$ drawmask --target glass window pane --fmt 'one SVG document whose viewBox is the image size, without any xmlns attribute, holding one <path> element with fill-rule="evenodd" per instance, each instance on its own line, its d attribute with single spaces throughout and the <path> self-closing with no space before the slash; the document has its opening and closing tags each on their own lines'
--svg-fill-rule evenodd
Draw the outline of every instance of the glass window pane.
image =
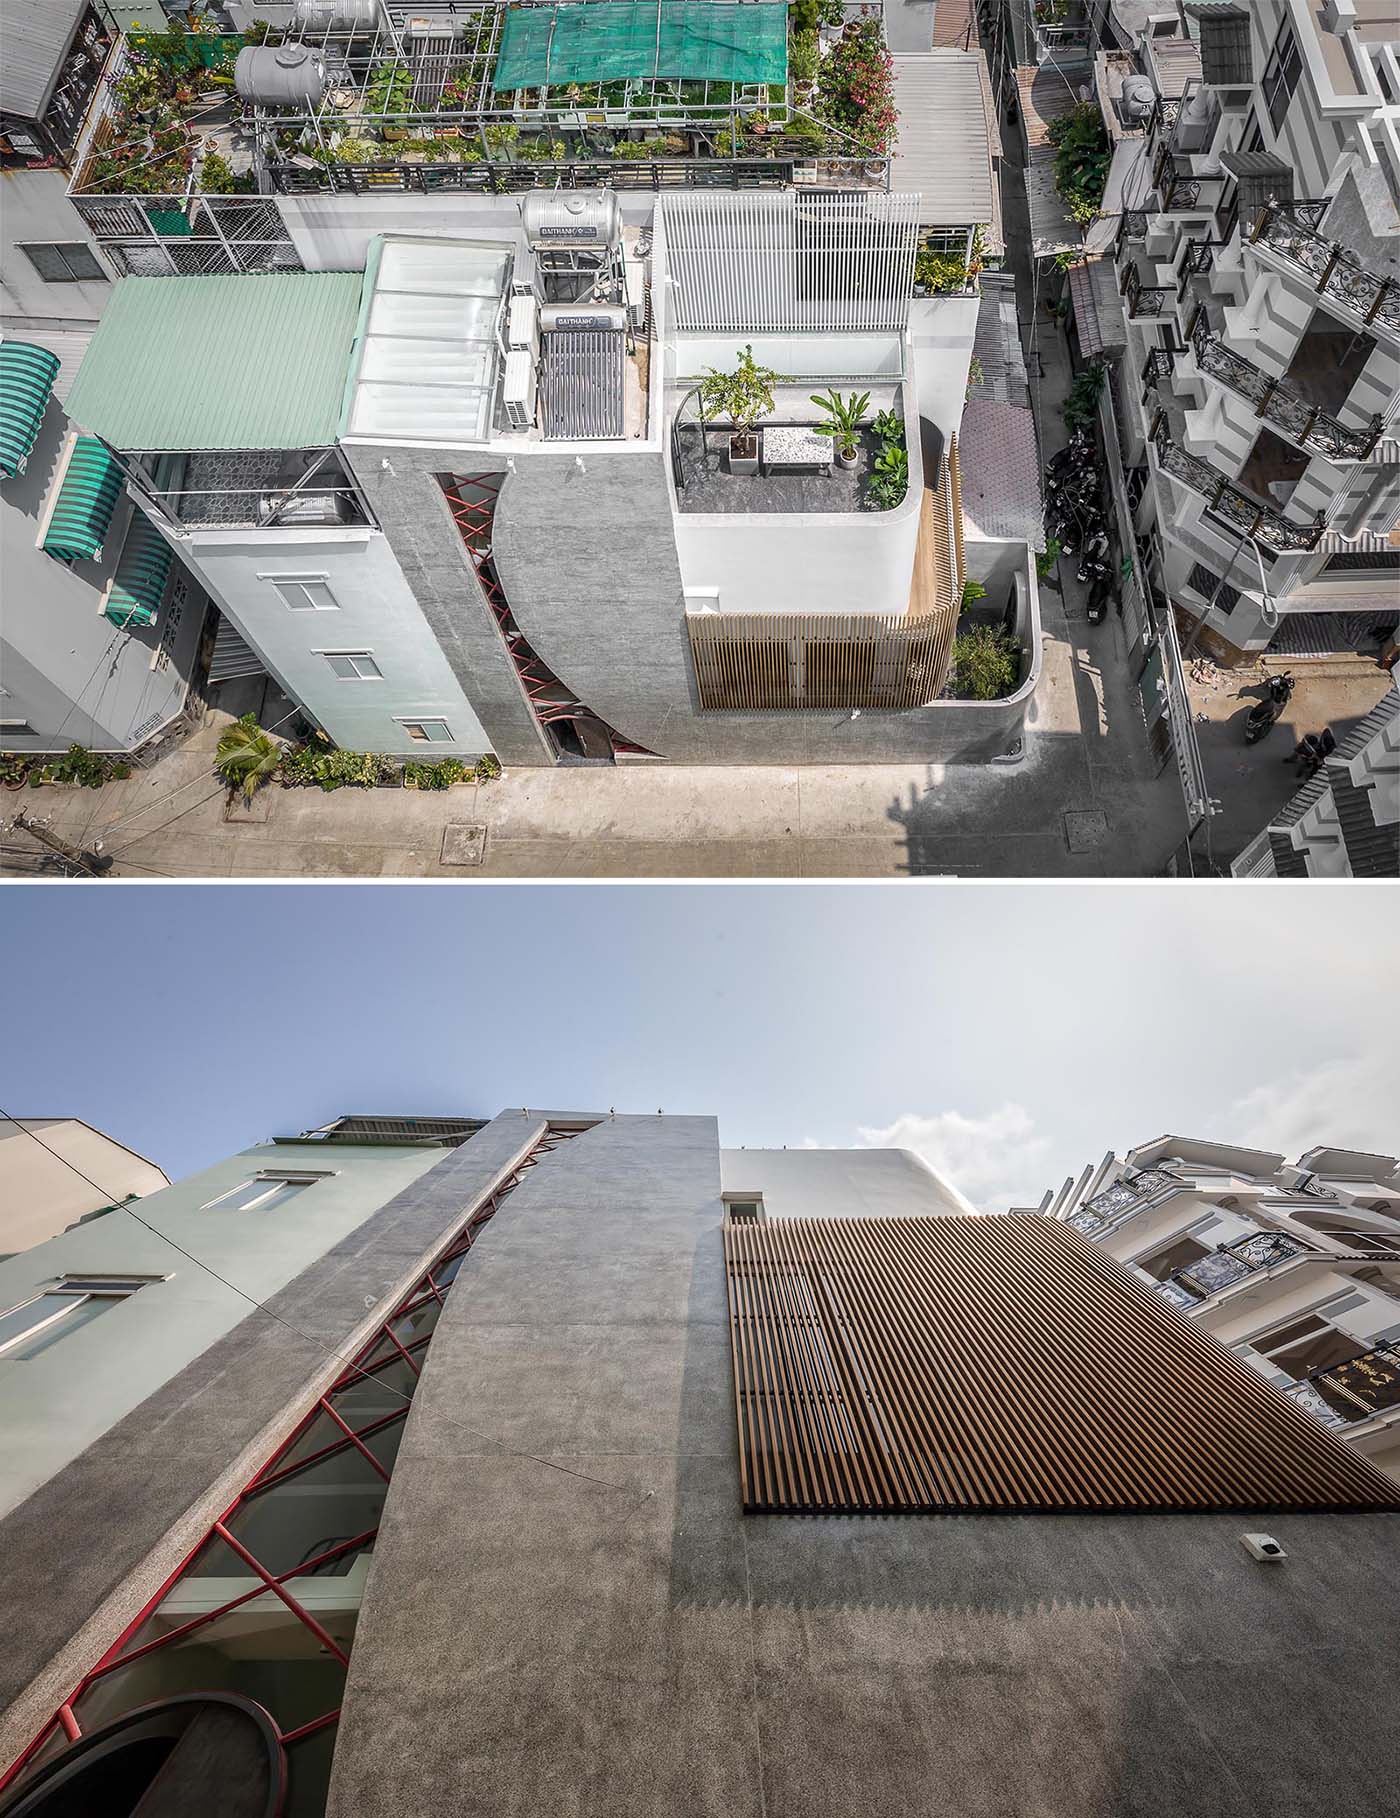
<svg viewBox="0 0 1400 1818">
<path fill-rule="evenodd" d="M 10 1341 L 77 1304 L 72 1296 L 47 1293 L 0 1316 L 0 1347 Z"/>
<path fill-rule="evenodd" d="M 119 1302 L 117 1297 L 100 1297 L 54 1296 L 54 1301 L 66 1301 L 71 1309 L 51 1324 L 35 1331 L 32 1337 L 15 1345 L 3 1353 L 6 1361 L 32 1359 L 54 1344 L 100 1316 Z"/>
<path fill-rule="evenodd" d="M 305 1189 L 306 1183 L 284 1183 L 273 1186 L 269 1193 L 269 1183 L 264 1182 L 259 1184 L 266 1197 L 258 1199 L 254 1209 L 260 1212 L 270 1212 L 285 1204 Z"/>
</svg>

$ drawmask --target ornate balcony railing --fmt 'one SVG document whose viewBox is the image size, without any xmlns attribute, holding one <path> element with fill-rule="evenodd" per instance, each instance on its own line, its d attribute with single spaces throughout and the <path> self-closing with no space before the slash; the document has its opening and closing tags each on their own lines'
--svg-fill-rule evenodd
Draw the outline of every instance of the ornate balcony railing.
<svg viewBox="0 0 1400 1818">
<path fill-rule="evenodd" d="M 1204 308 L 1197 307 L 1188 329 L 1188 338 L 1200 369 L 1252 404 L 1257 417 L 1268 421 L 1301 446 L 1334 461 L 1366 460 L 1380 440 L 1383 420 L 1377 413 L 1364 428 L 1348 428 L 1320 407 L 1309 403 L 1281 380 L 1270 378 L 1250 362 L 1226 347 L 1220 336 L 1211 330 Z"/>
<path fill-rule="evenodd" d="M 1400 282 L 1370 272 L 1338 242 L 1328 240 L 1316 231 L 1327 206 L 1325 202 L 1307 201 L 1295 203 L 1269 203 L 1261 212 L 1250 235 L 1250 244 L 1266 246 L 1312 282 L 1318 295 L 1357 316 L 1365 325 L 1373 324 L 1400 338 Z"/>
<path fill-rule="evenodd" d="M 1088 1200 L 1062 1220 L 1086 1235 L 1091 1236 L 1107 1227 L 1121 1216 L 1140 1210 L 1172 1192 L 1181 1190 L 1185 1183 L 1165 1169 L 1132 1171 Z"/>
<path fill-rule="evenodd" d="M 1324 516 L 1320 513 L 1310 525 L 1286 518 L 1275 509 L 1256 500 L 1206 462 L 1189 453 L 1174 440 L 1165 412 L 1159 412 L 1149 436 L 1162 470 L 1208 500 L 1211 511 L 1266 548 L 1282 553 L 1314 550 L 1324 530 Z"/>
<path fill-rule="evenodd" d="M 1144 407 L 1147 402 L 1147 391 L 1157 389 L 1162 380 L 1170 377 L 1175 367 L 1175 350 L 1165 347 L 1155 347 L 1149 351 L 1143 366 L 1141 375 L 1144 391 Z"/>
<path fill-rule="evenodd" d="M 1125 210 L 1121 218 L 1118 240 L 1120 249 L 1123 241 L 1144 239 L 1147 231 L 1147 211 L 1143 209 Z"/>
<path fill-rule="evenodd" d="M 1186 1309 L 1194 1309 L 1200 1302 L 1257 1272 L 1300 1255 L 1315 1253 L 1311 1246 L 1282 1233 L 1259 1232 L 1219 1247 L 1213 1252 L 1177 1270 L 1157 1285 L 1156 1292 L 1173 1304 Z"/>
<path fill-rule="evenodd" d="M 1175 294 L 1170 288 L 1143 285 L 1137 265 L 1129 265 L 1124 275 L 1122 286 L 1122 292 L 1131 319 L 1155 318 L 1167 312 L 1168 302 Z"/>
<path fill-rule="evenodd" d="M 1191 277 L 1206 273 L 1211 269 L 1217 244 L 1209 239 L 1187 241 L 1179 275 L 1179 290 L 1183 290 Z"/>
<path fill-rule="evenodd" d="M 1330 1427 L 1346 1427 L 1400 1406 L 1400 1346 L 1393 1341 L 1373 1347 L 1352 1360 L 1316 1372 L 1282 1391 Z"/>
</svg>

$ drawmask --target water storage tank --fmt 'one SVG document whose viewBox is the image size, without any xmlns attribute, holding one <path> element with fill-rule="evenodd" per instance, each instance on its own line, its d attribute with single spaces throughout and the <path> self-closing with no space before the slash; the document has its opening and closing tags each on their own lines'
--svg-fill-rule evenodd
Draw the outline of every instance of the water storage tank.
<svg viewBox="0 0 1400 1818">
<path fill-rule="evenodd" d="M 540 328 L 545 332 L 623 331 L 627 326 L 627 312 L 623 306 L 603 304 L 544 304 L 539 311 Z"/>
<path fill-rule="evenodd" d="M 292 28 L 340 31 L 372 31 L 380 22 L 380 0 L 295 0 L 291 18 Z"/>
<path fill-rule="evenodd" d="M 532 247 L 564 246 L 603 248 L 619 245 L 621 234 L 620 208 L 615 192 L 600 189 L 585 191 L 534 191 L 522 203 L 522 220 L 527 243 Z"/>
<path fill-rule="evenodd" d="M 1124 80 L 1120 95 L 1120 115 L 1125 125 L 1136 125 L 1144 123 L 1150 115 L 1156 100 L 1156 91 L 1149 77 L 1135 72 Z"/>
<path fill-rule="evenodd" d="M 307 45 L 287 44 L 274 48 L 265 46 L 247 47 L 239 52 L 235 64 L 234 76 L 237 93 L 244 101 L 271 108 L 318 104 L 325 95 L 328 83 L 323 52 Z"/>
</svg>

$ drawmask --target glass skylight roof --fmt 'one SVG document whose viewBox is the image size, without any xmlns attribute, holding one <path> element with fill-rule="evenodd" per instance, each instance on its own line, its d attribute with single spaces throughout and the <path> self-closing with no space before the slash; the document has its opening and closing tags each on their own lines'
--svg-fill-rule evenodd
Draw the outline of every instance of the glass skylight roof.
<svg viewBox="0 0 1400 1818">
<path fill-rule="evenodd" d="M 509 251 L 482 243 L 386 238 L 381 244 L 363 331 L 359 365 L 345 434 L 385 440 L 467 442 L 488 440 L 498 357 L 498 331 L 511 264 Z"/>
</svg>

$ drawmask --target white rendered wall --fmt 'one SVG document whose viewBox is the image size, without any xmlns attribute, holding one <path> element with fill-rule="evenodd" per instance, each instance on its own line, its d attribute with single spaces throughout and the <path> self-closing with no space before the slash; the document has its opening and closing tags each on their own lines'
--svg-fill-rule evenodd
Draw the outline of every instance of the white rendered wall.
<svg viewBox="0 0 1400 1818">
<path fill-rule="evenodd" d="M 429 757 L 483 753 L 490 743 L 450 668 L 382 532 L 368 529 L 290 529 L 210 531 L 180 538 L 177 545 L 218 604 L 286 692 L 344 749 Z M 288 608 L 274 586 L 277 575 L 321 575 L 339 603 L 335 610 L 295 611 Z M 321 652 L 327 650 L 370 651 L 383 674 L 382 680 L 339 680 Z M 398 718 L 443 718 L 454 736 L 450 744 L 413 741 L 397 722 Z"/>
<path fill-rule="evenodd" d="M 41 278 L 26 255 L 17 250 L 17 243 L 83 243 L 103 263 L 84 221 L 66 197 L 68 174 L 60 170 L 35 171 L 15 169 L 0 172 L 0 320 L 15 338 L 22 338 L 22 327 L 9 319 L 19 317 L 51 322 L 93 323 L 99 318 L 112 294 L 112 282 L 95 280 L 52 284 Z M 40 7 L 48 0 L 33 0 Z"/>
</svg>

